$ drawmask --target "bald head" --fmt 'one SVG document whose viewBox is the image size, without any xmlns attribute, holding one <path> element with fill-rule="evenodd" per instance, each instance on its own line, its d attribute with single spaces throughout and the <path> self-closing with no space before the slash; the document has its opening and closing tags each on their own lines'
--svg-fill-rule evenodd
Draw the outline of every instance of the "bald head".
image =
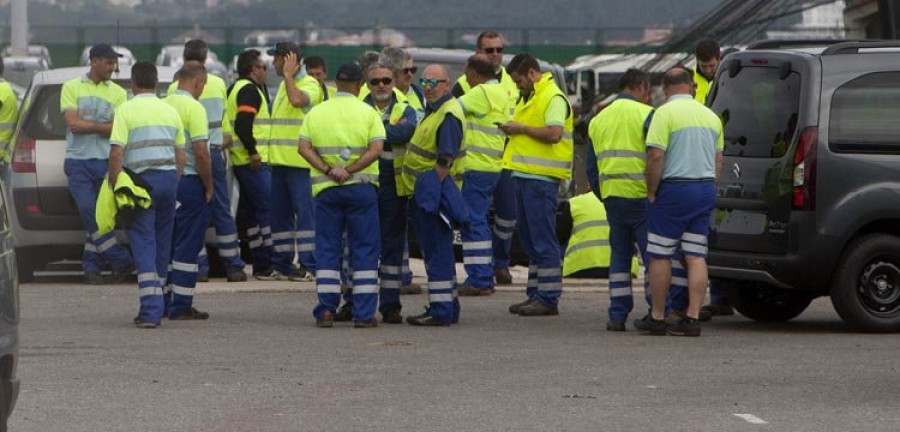
<svg viewBox="0 0 900 432">
<path fill-rule="evenodd" d="M 203 64 L 198 61 L 191 60 L 184 62 L 182 67 L 178 72 L 178 89 L 189 92 L 195 98 L 199 98 L 202 93 L 207 81 L 207 72 Z"/>
<path fill-rule="evenodd" d="M 692 74 L 686 69 L 682 67 L 676 67 L 667 71 L 663 77 L 663 89 L 666 97 L 682 94 L 692 95 L 694 82 Z"/>
<path fill-rule="evenodd" d="M 434 102 L 442 98 L 450 92 L 449 76 L 445 67 L 438 64 L 429 64 L 424 70 L 422 74 L 422 80 L 425 97 L 428 102 Z"/>
</svg>

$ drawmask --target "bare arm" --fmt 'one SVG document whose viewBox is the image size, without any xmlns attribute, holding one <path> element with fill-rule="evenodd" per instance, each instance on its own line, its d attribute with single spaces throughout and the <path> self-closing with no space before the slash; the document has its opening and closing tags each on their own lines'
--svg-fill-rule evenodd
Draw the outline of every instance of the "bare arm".
<svg viewBox="0 0 900 432">
<path fill-rule="evenodd" d="M 648 192 L 648 199 L 651 203 L 655 201 L 658 188 L 661 181 L 665 158 L 665 151 L 657 148 L 649 148 L 646 171 L 646 177 Z"/>
<path fill-rule="evenodd" d="M 176 146 L 175 148 L 176 170 L 177 178 L 180 179 L 183 173 L 185 162 L 185 152 L 182 146 Z"/>
<path fill-rule="evenodd" d="M 212 174 L 211 159 L 209 151 L 207 147 L 207 140 L 201 140 L 192 142 L 192 148 L 195 161 L 194 162 L 195 168 L 204 185 L 206 193 L 206 201 L 209 202 L 213 196 L 214 186 Z"/>
<path fill-rule="evenodd" d="M 97 134 L 106 137 L 110 136 L 112 128 L 112 123 L 101 123 L 82 119 L 75 110 L 71 109 L 64 112 L 64 118 L 68 129 L 74 134 Z"/>
<path fill-rule="evenodd" d="M 508 135 L 523 134 L 547 144 L 555 144 L 561 141 L 564 131 L 562 126 L 555 125 L 540 127 L 527 126 L 516 122 L 510 122 L 498 126 L 502 131 Z"/>
<path fill-rule="evenodd" d="M 348 173 L 352 174 L 362 170 L 378 160 L 383 151 L 384 140 L 376 140 L 369 143 L 366 151 L 359 159 L 345 167 Z"/>
<path fill-rule="evenodd" d="M 715 164 L 716 164 L 715 169 L 716 175 L 715 179 L 715 183 L 718 184 L 721 178 L 724 161 L 723 151 L 719 151 L 716 153 Z"/>
<path fill-rule="evenodd" d="M 123 147 L 114 144 L 110 146 L 110 150 L 108 164 L 108 178 L 111 187 L 115 187 L 118 175 L 122 170 L 124 151 Z"/>
<path fill-rule="evenodd" d="M 297 88 L 294 78 L 295 74 L 299 71 L 300 67 L 296 54 L 290 53 L 285 56 L 285 63 L 283 69 L 283 78 L 289 102 L 294 108 L 301 108 L 310 105 L 309 95 Z"/>
<path fill-rule="evenodd" d="M 304 139 L 300 139 L 299 142 L 298 150 L 301 156 L 315 169 L 327 174 L 331 167 L 325 163 L 318 153 L 314 150 L 310 141 Z"/>
</svg>

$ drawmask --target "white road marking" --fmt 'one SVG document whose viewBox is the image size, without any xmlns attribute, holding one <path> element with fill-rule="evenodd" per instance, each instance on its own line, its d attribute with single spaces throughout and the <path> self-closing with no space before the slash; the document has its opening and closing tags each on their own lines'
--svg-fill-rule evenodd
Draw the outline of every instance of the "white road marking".
<svg viewBox="0 0 900 432">
<path fill-rule="evenodd" d="M 748 422 L 748 423 L 762 425 L 767 424 L 769 423 L 762 419 L 751 414 L 737 414 L 737 413 L 733 415 L 744 420 Z"/>
</svg>

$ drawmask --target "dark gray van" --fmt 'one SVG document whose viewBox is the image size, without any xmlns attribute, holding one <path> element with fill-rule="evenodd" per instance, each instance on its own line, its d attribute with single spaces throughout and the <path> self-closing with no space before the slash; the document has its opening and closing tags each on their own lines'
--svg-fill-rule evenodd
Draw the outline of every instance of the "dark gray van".
<svg viewBox="0 0 900 432">
<path fill-rule="evenodd" d="M 0 432 L 5 432 L 7 428 L 7 421 L 14 407 L 18 395 L 19 383 L 16 376 L 19 344 L 18 339 L 18 285 L 16 271 L 13 236 L 9 222 L 7 205 L 3 193 L 0 193 Z"/>
<path fill-rule="evenodd" d="M 720 67 L 707 104 L 723 119 L 725 135 L 725 161 L 710 238 L 709 275 L 727 289 L 736 309 L 745 316 L 759 321 L 786 321 L 798 315 L 818 296 L 830 296 L 837 312 L 849 326 L 859 330 L 881 332 L 900 331 L 900 41 L 841 41 L 795 45 L 769 40 L 728 56 Z"/>
</svg>

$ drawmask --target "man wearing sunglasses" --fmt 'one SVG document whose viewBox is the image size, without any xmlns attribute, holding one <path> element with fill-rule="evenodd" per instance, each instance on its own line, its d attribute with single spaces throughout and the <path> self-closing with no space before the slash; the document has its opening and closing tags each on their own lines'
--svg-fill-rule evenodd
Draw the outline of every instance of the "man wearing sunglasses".
<svg viewBox="0 0 900 432">
<path fill-rule="evenodd" d="M 268 93 L 265 85 L 266 73 L 266 65 L 259 50 L 251 49 L 238 54 L 237 71 L 240 77 L 229 90 L 226 111 L 227 120 L 232 124 L 235 137 L 229 150 L 231 156 L 234 173 L 240 188 L 240 197 L 238 209 L 238 219 L 246 235 L 253 261 L 253 273 L 256 278 L 266 280 L 271 278 L 271 254 L 270 201 L 271 173 L 268 165 L 263 162 L 268 146 L 261 145 L 261 141 L 269 139 L 271 119 L 269 108 Z"/>
<path fill-rule="evenodd" d="M 426 114 L 409 143 L 403 163 L 398 191 L 401 196 L 412 196 L 410 207 L 411 218 L 419 244 L 425 258 L 425 264 L 428 281 L 429 306 L 424 314 L 407 318 L 408 324 L 426 326 L 447 326 L 457 322 L 459 315 L 459 301 L 456 297 L 455 276 L 455 262 L 452 223 L 468 223 L 467 208 L 453 182 L 453 176 L 460 172 L 462 167 L 453 162 L 458 158 L 465 133 L 463 127 L 465 116 L 461 107 L 450 93 L 449 76 L 442 65 L 429 65 L 423 72 L 420 82 L 424 90 L 427 102 Z"/>
<path fill-rule="evenodd" d="M 283 77 L 273 102 L 270 135 L 268 141 L 268 161 L 272 170 L 271 203 L 271 220 L 273 245 L 272 270 L 267 279 L 301 281 L 309 281 L 316 268 L 315 254 L 315 241 L 314 204 L 311 189 L 309 164 L 296 152 L 296 139 L 307 112 L 323 100 L 322 87 L 316 79 L 306 73 L 299 46 L 292 42 L 280 42 L 266 52 L 274 57 L 273 64 L 279 76 Z M 296 255 L 299 259 L 300 267 L 295 269 L 293 263 Z"/>
<path fill-rule="evenodd" d="M 475 54 L 468 59 L 465 70 L 465 81 L 472 86 L 458 101 L 466 115 L 467 132 L 463 147 L 465 154 L 465 172 L 463 176 L 462 196 L 469 207 L 471 224 L 470 229 L 462 234 L 464 263 L 467 275 L 466 281 L 458 287 L 460 296 L 484 296 L 494 293 L 494 277 L 492 270 L 493 245 L 488 218 L 492 196 L 495 192 L 501 173 L 502 159 L 506 138 L 497 125 L 504 124 L 510 120 L 509 110 L 513 107 L 509 90 L 497 81 L 492 64 L 486 54 Z"/>
<path fill-rule="evenodd" d="M 511 241 L 516 224 L 516 218 L 515 183 L 512 179 L 510 170 L 503 169 L 493 193 L 493 203 L 495 211 L 495 217 L 492 237 L 494 278 L 498 285 L 508 285 L 512 283 L 512 278 L 509 269 Z M 485 55 L 493 69 L 493 78 L 509 92 L 510 99 L 508 118 L 500 122 L 504 123 L 512 117 L 515 106 L 519 96 L 519 91 L 515 82 L 503 67 L 504 40 L 500 34 L 494 31 L 488 30 L 478 36 L 476 44 L 476 53 Z M 466 75 L 462 75 L 457 81 L 453 88 L 453 95 L 458 98 L 463 97 L 474 85 L 469 82 Z M 461 291 L 461 296 L 466 291 Z"/>
<path fill-rule="evenodd" d="M 526 301 L 512 305 L 509 312 L 523 316 L 539 316 L 558 315 L 558 300 L 562 291 L 562 278 L 561 253 L 556 231 L 556 214 L 560 181 L 571 179 L 573 155 L 572 129 L 573 125 L 572 110 L 565 95 L 554 82 L 552 74 L 542 73 L 537 59 L 527 54 L 519 54 L 510 61 L 509 72 L 516 81 L 522 94 L 516 107 L 513 121 L 499 126 L 510 138 L 503 160 L 511 171 L 517 187 L 518 214 L 521 219 L 518 226 L 520 242 L 529 256 L 529 272 Z"/>
<path fill-rule="evenodd" d="M 391 47 L 387 47 L 382 50 L 382 58 L 394 71 L 395 88 L 405 95 L 409 104 L 417 112 L 417 121 L 421 122 L 425 114 L 425 109 L 427 102 L 423 89 L 415 85 L 413 81 L 418 68 L 414 66 L 413 60 L 410 54 L 401 48 Z"/>
</svg>

